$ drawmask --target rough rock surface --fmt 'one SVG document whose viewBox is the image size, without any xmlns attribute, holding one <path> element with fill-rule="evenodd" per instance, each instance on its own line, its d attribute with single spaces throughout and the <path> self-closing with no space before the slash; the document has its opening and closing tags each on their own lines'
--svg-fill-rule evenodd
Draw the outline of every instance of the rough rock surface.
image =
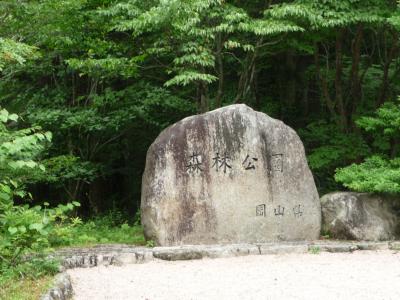
<svg viewBox="0 0 400 300">
<path fill-rule="evenodd" d="M 72 299 L 73 294 L 73 290 L 70 276 L 66 273 L 59 273 L 55 278 L 53 284 L 53 286 L 49 289 L 47 293 L 40 298 L 42 300 L 67 300 Z"/>
<path fill-rule="evenodd" d="M 332 237 L 340 239 L 363 240 L 377 241 L 382 240 L 392 240 L 398 237 L 399 219 L 394 208 L 395 203 L 395 199 L 387 199 L 380 196 L 372 195 L 364 193 L 342 192 L 336 192 L 325 195 L 321 198 L 322 212 L 322 230 L 329 233 Z"/>
<path fill-rule="evenodd" d="M 355 241 L 321 240 L 308 241 L 285 242 L 271 243 L 243 244 L 197 245 L 187 245 L 149 248 L 123 245 L 119 244 L 109 245 L 104 245 L 86 248 L 67 248 L 56 251 L 49 259 L 59 258 L 62 264 L 61 271 L 69 269 L 80 268 L 106 267 L 114 265 L 119 266 L 130 264 L 140 264 L 149 262 L 157 259 L 174 261 L 179 260 L 190 260 L 208 258 L 221 258 L 252 255 L 286 254 L 291 253 L 305 253 L 310 252 L 314 253 L 325 252 L 352 252 L 356 250 L 389 250 L 400 251 L 400 241 L 388 241 L 384 242 L 380 241 Z"/>
<path fill-rule="evenodd" d="M 146 167 L 143 177 L 141 207 L 145 236 L 160 245 L 235 243 L 254 243 L 271 241 L 312 240 L 318 238 L 320 231 L 321 217 L 320 202 L 313 178 L 306 161 L 303 144 L 296 133 L 287 125 L 264 114 L 253 110 L 245 105 L 232 105 L 201 115 L 186 118 L 164 130 L 150 147 L 147 154 Z"/>
</svg>

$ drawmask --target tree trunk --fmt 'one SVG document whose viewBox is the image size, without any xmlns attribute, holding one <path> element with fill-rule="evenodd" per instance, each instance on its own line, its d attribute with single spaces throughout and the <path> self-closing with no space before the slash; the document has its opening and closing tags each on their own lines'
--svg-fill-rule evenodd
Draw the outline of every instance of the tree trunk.
<svg viewBox="0 0 400 300">
<path fill-rule="evenodd" d="M 260 38 L 257 42 L 254 52 L 249 52 L 246 57 L 245 62 L 242 73 L 240 77 L 238 86 L 238 90 L 234 103 L 240 103 L 245 101 L 245 97 L 251 92 L 251 87 L 253 86 L 253 82 L 255 77 L 256 69 L 256 65 L 255 65 L 258 53 L 258 49 L 263 42 L 263 38 Z"/>
<path fill-rule="evenodd" d="M 336 71 L 335 74 L 335 87 L 336 97 L 335 101 L 339 112 L 340 118 L 340 125 L 341 129 L 345 132 L 348 126 L 347 121 L 346 112 L 343 100 L 342 76 L 343 64 L 343 41 L 345 33 L 345 29 L 343 28 L 337 30 L 336 34 L 335 55 L 336 55 L 335 64 Z"/>
<path fill-rule="evenodd" d="M 199 85 L 199 109 L 200 113 L 204 113 L 208 111 L 209 111 L 209 107 L 208 92 L 207 83 L 203 82 L 202 81 Z"/>
<path fill-rule="evenodd" d="M 325 102 L 331 117 L 336 118 L 335 106 L 331 98 L 329 93 L 329 89 L 326 78 L 321 74 L 320 66 L 319 53 L 319 47 L 317 43 L 315 44 L 314 59 L 316 70 L 316 79 L 318 83 L 318 85 L 321 91 L 323 102 Z"/>
<path fill-rule="evenodd" d="M 295 105 L 296 99 L 296 79 L 295 75 L 296 69 L 296 61 L 294 51 L 290 50 L 286 53 L 286 81 L 286 85 L 284 88 L 286 97 L 285 102 L 289 108 Z"/>
<path fill-rule="evenodd" d="M 361 99 L 361 86 L 360 81 L 359 70 L 361 54 L 361 45 L 363 34 L 363 24 L 358 24 L 356 35 L 352 43 L 352 64 L 350 80 L 351 85 L 350 92 L 350 96 L 348 102 L 350 107 L 348 117 L 348 123 L 351 124 L 353 120 L 353 116 L 356 111 Z"/>
<path fill-rule="evenodd" d="M 222 56 L 222 40 L 221 33 L 219 33 L 217 39 L 217 52 L 216 56 L 217 60 L 218 74 L 219 79 L 218 86 L 217 94 L 215 102 L 216 109 L 222 106 L 222 101 L 224 82 L 224 72 Z"/>
<path fill-rule="evenodd" d="M 309 80 L 308 75 L 306 71 L 307 65 L 306 67 L 306 63 L 303 59 L 303 61 L 301 61 L 301 65 L 300 80 L 302 89 L 301 100 L 301 107 L 302 115 L 306 117 L 309 113 Z"/>
<path fill-rule="evenodd" d="M 253 83 L 253 90 L 255 101 L 255 109 L 260 110 L 261 110 L 261 98 L 258 92 L 259 91 L 258 84 L 258 74 L 256 71 L 255 76 Z"/>
<path fill-rule="evenodd" d="M 399 36 L 396 30 L 392 34 L 393 39 L 391 48 L 387 56 L 386 60 L 384 64 L 383 71 L 382 81 L 378 98 L 377 97 L 376 105 L 374 106 L 378 107 L 383 104 L 386 100 L 388 92 L 389 86 L 389 72 L 391 64 L 398 49 L 398 42 Z"/>
<path fill-rule="evenodd" d="M 246 56 L 242 72 L 239 79 L 237 92 L 234 103 L 241 103 L 243 100 L 243 96 L 247 79 L 248 75 L 248 63 L 250 54 L 249 52 Z"/>
</svg>

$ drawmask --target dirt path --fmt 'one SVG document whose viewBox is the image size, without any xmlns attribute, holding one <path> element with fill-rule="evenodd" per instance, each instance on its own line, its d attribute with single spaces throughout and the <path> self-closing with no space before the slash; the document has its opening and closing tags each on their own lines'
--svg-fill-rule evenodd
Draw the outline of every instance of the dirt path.
<svg viewBox="0 0 400 300">
<path fill-rule="evenodd" d="M 170 300 L 187 299 L 302 299 L 363 299 L 400 299 L 400 254 L 392 251 L 359 251 L 352 253 L 339 253 L 301 254 L 255 256 L 170 262 L 158 260 L 143 264 L 129 265 L 118 267 L 112 266 L 87 269 L 74 269 L 68 271 L 72 278 L 75 300 L 106 299 L 144 299 L 153 300 L 166 299 Z"/>
</svg>

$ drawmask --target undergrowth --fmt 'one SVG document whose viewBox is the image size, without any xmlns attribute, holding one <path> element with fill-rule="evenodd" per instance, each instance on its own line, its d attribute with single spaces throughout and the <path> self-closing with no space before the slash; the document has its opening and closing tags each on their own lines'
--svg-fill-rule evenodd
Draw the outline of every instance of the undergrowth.
<svg viewBox="0 0 400 300">
<path fill-rule="evenodd" d="M 140 221 L 137 215 L 133 222 L 128 222 L 128 217 L 118 212 L 112 212 L 108 214 L 85 220 L 74 218 L 73 225 L 58 226 L 57 237 L 49 239 L 49 235 L 45 234 L 39 238 L 46 238 L 49 242 L 46 247 L 40 248 L 40 251 L 36 251 L 24 252 L 25 255 L 16 260 L 11 263 L 7 263 L 4 257 L 0 259 L 0 299 L 11 299 L 15 300 L 24 299 L 39 299 L 39 297 L 47 288 L 54 274 L 58 273 L 59 267 L 59 261 L 55 260 L 50 260 L 48 257 L 55 249 L 63 247 L 89 247 L 98 244 L 125 244 L 146 245 Z"/>
<path fill-rule="evenodd" d="M 46 275 L 39 278 L 22 278 L 18 280 L 9 280 L 3 283 L 0 289 L 0 300 L 35 300 L 40 299 L 40 297 L 50 286 L 54 278 L 50 275 Z"/>
<path fill-rule="evenodd" d="M 119 213 L 110 213 L 110 214 L 83 221 L 78 224 L 71 229 L 71 237 L 68 242 L 60 246 L 89 246 L 99 244 L 126 244 L 145 245 L 146 243 L 143 234 L 143 228 L 139 225 L 140 220 L 136 219 L 131 225 L 123 218 L 119 216 Z"/>
</svg>

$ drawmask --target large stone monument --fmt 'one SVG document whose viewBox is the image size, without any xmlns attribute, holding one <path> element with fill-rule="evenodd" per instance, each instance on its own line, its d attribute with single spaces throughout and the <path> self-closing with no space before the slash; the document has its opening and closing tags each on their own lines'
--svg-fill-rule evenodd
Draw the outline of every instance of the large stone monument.
<svg viewBox="0 0 400 300">
<path fill-rule="evenodd" d="M 280 121 L 274 119 L 261 112 L 257 112 L 245 105 L 232 105 L 203 114 L 186 118 L 164 130 L 149 148 L 147 155 L 145 172 L 143 176 L 141 208 L 145 237 L 154 241 L 159 245 L 238 243 L 259 243 L 273 241 L 313 240 L 319 237 L 321 222 L 321 211 L 319 198 L 312 175 L 307 164 L 303 145 L 295 131 Z"/>
</svg>

